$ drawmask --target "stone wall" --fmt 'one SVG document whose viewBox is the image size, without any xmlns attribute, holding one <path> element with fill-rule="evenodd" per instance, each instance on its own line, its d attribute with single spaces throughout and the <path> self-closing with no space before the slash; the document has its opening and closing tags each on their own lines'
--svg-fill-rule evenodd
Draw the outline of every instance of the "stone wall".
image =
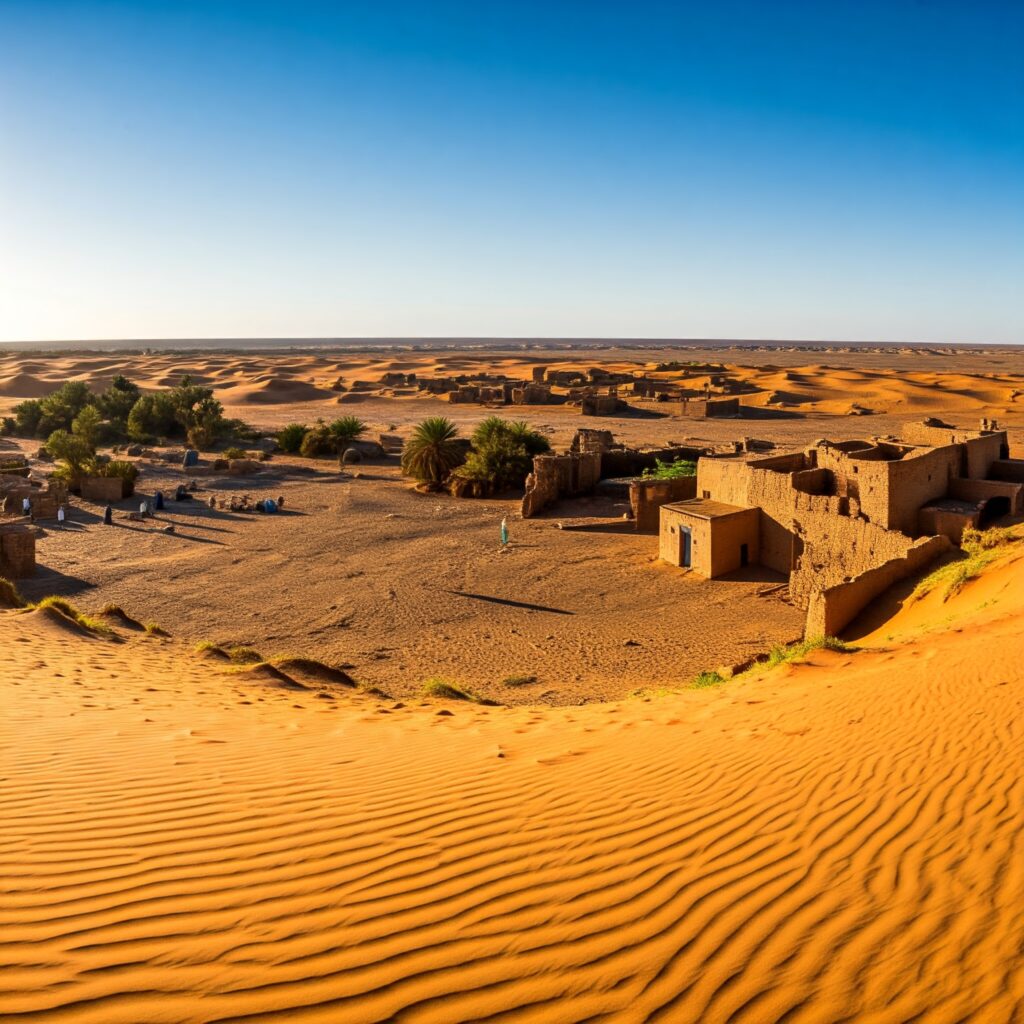
<svg viewBox="0 0 1024 1024">
<path fill-rule="evenodd" d="M 874 599 L 890 587 L 924 568 L 942 554 L 950 550 L 951 545 L 947 537 L 931 537 L 917 540 L 903 556 L 891 559 L 863 572 L 853 579 L 814 591 L 811 595 L 805 622 L 805 637 L 835 636 L 852 621 Z"/>
<path fill-rule="evenodd" d="M 629 491 L 630 504 L 634 518 L 635 529 L 639 532 L 650 533 L 658 533 L 659 527 L 661 505 L 696 497 L 696 476 L 668 480 L 638 479 L 631 481 Z"/>
<path fill-rule="evenodd" d="M 591 493 L 600 479 L 601 469 L 601 454 L 597 452 L 572 452 L 561 455 L 539 455 L 533 459 L 533 472 L 527 475 L 521 509 L 522 518 L 531 518 L 561 498 Z"/>
</svg>

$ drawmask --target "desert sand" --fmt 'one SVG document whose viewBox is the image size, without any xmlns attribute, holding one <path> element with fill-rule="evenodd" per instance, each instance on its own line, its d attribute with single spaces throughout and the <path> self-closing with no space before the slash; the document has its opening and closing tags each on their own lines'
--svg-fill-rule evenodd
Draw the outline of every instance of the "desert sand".
<svg viewBox="0 0 1024 1024">
<path fill-rule="evenodd" d="M 328 1021 L 1011 1022 L 1024 1006 L 1024 586 L 1024 542 L 1012 546 L 954 596 L 913 597 L 913 579 L 881 597 L 844 634 L 857 651 L 823 651 L 704 690 L 686 686 L 699 670 L 738 663 L 799 635 L 803 617 L 758 568 L 710 582 L 657 562 L 656 538 L 632 532 L 614 496 L 568 501 L 527 522 L 515 518 L 515 496 L 470 501 L 413 492 L 392 463 L 341 473 L 336 463 L 276 455 L 255 478 L 201 477 L 194 503 L 171 504 L 156 520 L 102 527 L 99 506 L 75 498 L 67 528 L 43 527 L 37 575 L 18 584 L 30 600 L 61 593 L 92 614 L 111 601 L 168 636 L 113 618 L 109 637 L 87 632 L 53 610 L 0 610 L 0 1018 L 13 1021 L 124 1022 Z M 584 419 L 570 407 L 510 407 L 563 448 L 579 425 L 610 429 L 625 442 L 725 444 L 752 435 L 789 447 L 820 438 L 883 435 L 930 414 L 974 427 L 985 416 L 1008 428 L 1013 455 L 1024 455 L 1024 353 L 998 349 L 537 351 L 422 350 L 0 353 L 0 413 L 71 378 L 102 388 L 117 372 L 155 389 L 187 374 L 212 385 L 228 413 L 266 429 L 354 412 L 377 432 L 407 434 L 424 415 L 447 413 L 466 431 L 490 411 L 398 389 L 368 396 L 333 390 L 338 379 L 376 381 L 385 371 L 525 373 L 534 365 L 635 369 L 675 358 L 719 360 L 750 386 L 748 418 L 720 421 L 621 416 Z M 332 679 L 301 661 L 246 669 L 196 647 L 202 641 L 324 661 L 340 670 Z M 285 514 L 261 517 L 208 508 L 206 498 L 242 493 L 285 497 Z M 138 495 L 170 492 L 188 473 L 157 460 L 143 460 Z M 497 704 L 422 698 L 422 681 L 439 675 Z M 511 517 L 511 549 L 500 551 L 496 525 Z M 39 441 L 2 441 L 32 456 Z"/>
<path fill-rule="evenodd" d="M 334 684 L 286 690 L 275 679 L 227 674 L 183 643 L 119 628 L 120 641 L 89 638 L 46 612 L 2 612 L 4 756 L 0 1004 L 7 1020 L 99 1022 L 336 1020 L 1011 1021 L 1024 1001 L 1024 853 L 1022 552 L 1019 547 L 946 602 L 937 593 L 908 604 L 863 637 L 857 653 L 827 653 L 719 688 L 570 708 L 499 708 L 394 702 Z"/>
</svg>

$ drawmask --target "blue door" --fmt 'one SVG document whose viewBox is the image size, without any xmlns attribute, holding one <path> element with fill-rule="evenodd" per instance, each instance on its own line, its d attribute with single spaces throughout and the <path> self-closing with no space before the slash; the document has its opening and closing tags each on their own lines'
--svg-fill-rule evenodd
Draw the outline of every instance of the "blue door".
<svg viewBox="0 0 1024 1024">
<path fill-rule="evenodd" d="M 681 559 L 681 566 L 686 567 L 690 567 L 691 561 L 691 533 L 690 528 L 684 527 L 680 527 Z"/>
</svg>

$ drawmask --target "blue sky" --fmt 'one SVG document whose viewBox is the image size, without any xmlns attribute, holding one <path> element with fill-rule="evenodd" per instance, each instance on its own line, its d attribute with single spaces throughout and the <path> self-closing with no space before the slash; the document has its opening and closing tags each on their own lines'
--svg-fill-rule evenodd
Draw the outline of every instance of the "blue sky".
<svg viewBox="0 0 1024 1024">
<path fill-rule="evenodd" d="M 0 0 L 0 339 L 316 336 L 702 337 L 1024 342 L 1024 5 L 1020 3 L 873 2 L 516 3 L 84 2 Z"/>
</svg>

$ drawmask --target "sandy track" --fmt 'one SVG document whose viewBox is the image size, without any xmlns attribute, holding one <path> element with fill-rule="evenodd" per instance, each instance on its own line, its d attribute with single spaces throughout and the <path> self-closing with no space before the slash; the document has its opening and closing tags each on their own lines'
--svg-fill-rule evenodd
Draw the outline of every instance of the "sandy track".
<svg viewBox="0 0 1024 1024">
<path fill-rule="evenodd" d="M 117 1021 L 341 1020 L 1011 1021 L 1024 999 L 1024 680 L 1018 559 L 998 567 L 925 624 L 911 618 L 904 642 L 852 655 L 824 655 L 756 681 L 659 700 L 552 709 L 405 708 L 346 693 L 333 700 L 244 683 L 186 655 L 179 643 L 134 638 L 123 644 L 81 639 L 33 616 L 0 613 L 4 644 L 4 759 L 0 1003 L 8 1020 Z"/>
</svg>

